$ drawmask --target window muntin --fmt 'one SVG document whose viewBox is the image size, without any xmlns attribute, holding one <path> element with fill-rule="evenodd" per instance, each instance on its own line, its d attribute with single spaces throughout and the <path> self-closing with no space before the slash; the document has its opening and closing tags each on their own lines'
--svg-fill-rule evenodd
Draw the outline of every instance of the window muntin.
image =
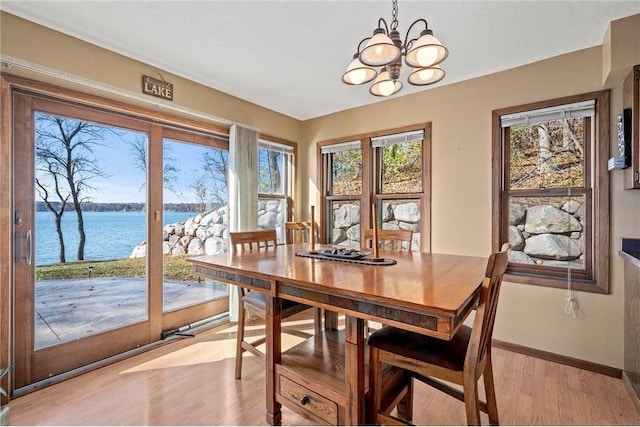
<svg viewBox="0 0 640 427">
<path fill-rule="evenodd" d="M 608 254 L 608 177 L 606 166 L 608 151 L 608 92 L 600 92 L 536 104 L 535 108 L 524 106 L 494 112 L 494 160 L 493 165 L 494 187 L 494 208 L 497 213 L 494 223 L 494 246 L 499 246 L 500 242 L 509 241 L 513 248 L 510 252 L 509 278 L 514 281 L 599 292 L 608 291 L 608 261 L 603 260 Z"/>
</svg>

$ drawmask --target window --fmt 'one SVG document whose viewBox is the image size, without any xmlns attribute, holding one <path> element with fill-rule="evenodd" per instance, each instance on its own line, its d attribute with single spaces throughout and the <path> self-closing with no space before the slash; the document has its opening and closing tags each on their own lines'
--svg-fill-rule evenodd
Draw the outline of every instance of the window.
<svg viewBox="0 0 640 427">
<path fill-rule="evenodd" d="M 258 229 L 276 229 L 279 243 L 283 243 L 285 239 L 284 223 L 289 219 L 290 199 L 293 192 L 292 185 L 294 146 L 260 139 L 258 151 Z"/>
<path fill-rule="evenodd" d="M 512 247 L 509 258 L 508 280 L 524 283 L 596 292 L 608 292 L 608 257 L 609 251 L 608 228 L 608 181 L 607 160 L 609 149 L 609 108 L 608 91 L 594 93 L 493 111 L 493 248 L 499 248 L 501 242 L 509 241 Z"/>
<path fill-rule="evenodd" d="M 412 249 L 430 251 L 430 152 L 429 125 L 385 131 L 365 135 L 357 140 L 320 143 L 320 150 L 322 161 L 323 207 L 326 215 L 322 218 L 327 242 L 332 244 L 359 247 L 361 239 L 361 223 L 363 228 L 372 227 L 371 205 L 377 209 L 378 227 L 385 229 L 402 229 L 414 231 Z"/>
</svg>

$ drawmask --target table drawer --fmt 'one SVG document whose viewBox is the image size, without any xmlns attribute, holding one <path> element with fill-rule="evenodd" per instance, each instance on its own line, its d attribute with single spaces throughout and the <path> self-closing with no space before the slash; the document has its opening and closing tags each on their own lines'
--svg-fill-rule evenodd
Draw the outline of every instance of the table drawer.
<svg viewBox="0 0 640 427">
<path fill-rule="evenodd" d="M 279 379 L 279 388 L 278 392 L 282 397 L 310 414 L 323 420 L 331 425 L 337 425 L 338 417 L 338 405 L 331 400 L 281 375 Z"/>
</svg>

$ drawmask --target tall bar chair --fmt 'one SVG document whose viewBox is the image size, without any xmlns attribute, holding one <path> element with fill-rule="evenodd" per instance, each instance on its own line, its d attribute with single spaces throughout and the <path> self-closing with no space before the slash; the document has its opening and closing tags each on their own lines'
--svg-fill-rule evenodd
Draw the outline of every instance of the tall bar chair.
<svg viewBox="0 0 640 427">
<path fill-rule="evenodd" d="M 266 336 L 253 341 L 248 341 L 245 337 L 246 319 L 247 311 L 262 319 L 266 319 L 266 309 L 267 297 L 264 293 L 250 290 L 237 286 L 239 310 L 235 366 L 235 378 L 240 380 L 242 372 L 243 352 L 247 351 L 258 357 L 264 364 L 266 355 L 261 351 L 257 347 L 265 342 Z M 236 232 L 229 232 L 232 256 L 240 256 L 244 253 L 274 250 L 278 244 L 276 230 L 257 230 L 259 231 Z M 284 319 L 310 308 L 310 306 L 282 299 L 281 318 Z M 296 329 L 296 331 L 289 331 L 299 336 L 309 337 L 312 336 Z M 288 332 L 288 328 L 281 328 Z"/>
<path fill-rule="evenodd" d="M 492 425 L 499 425 L 491 356 L 491 341 L 499 293 L 503 277 L 508 264 L 508 254 L 509 244 L 505 243 L 500 252 L 490 254 L 472 328 L 462 325 L 454 337 L 449 341 L 439 339 L 389 326 L 384 327 L 370 336 L 368 340 L 370 369 L 367 422 L 375 424 L 409 425 L 412 418 L 413 379 L 421 381 L 455 398 L 464 402 L 468 425 L 480 425 L 480 411 L 486 412 Z M 383 366 L 393 366 L 403 370 L 405 379 L 403 387 L 383 390 L 384 385 L 382 379 Z M 486 396 L 486 402 L 479 401 L 477 381 L 483 376 Z M 462 386 L 462 391 L 442 382 L 444 381 Z M 398 409 L 398 417 L 389 415 L 396 405 Z M 382 402 L 393 402 L 385 408 Z"/>
<path fill-rule="evenodd" d="M 285 240 L 287 244 L 296 244 L 309 243 L 311 239 L 310 233 L 311 233 L 311 222 L 285 222 Z M 322 308 L 314 308 L 314 327 L 316 335 L 322 331 Z"/>
</svg>

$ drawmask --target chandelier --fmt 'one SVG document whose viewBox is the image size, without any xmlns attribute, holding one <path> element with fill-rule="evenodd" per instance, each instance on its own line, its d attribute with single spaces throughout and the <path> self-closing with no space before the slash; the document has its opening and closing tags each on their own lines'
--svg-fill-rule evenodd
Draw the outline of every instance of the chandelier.
<svg viewBox="0 0 640 427">
<path fill-rule="evenodd" d="M 438 65 L 448 57 L 448 51 L 433 34 L 425 19 L 418 19 L 409 26 L 403 43 L 397 30 L 398 24 L 397 18 L 398 12 L 397 0 L 393 0 L 393 9 L 392 20 L 390 25 L 381 17 L 378 22 L 378 28 L 374 30 L 373 35 L 362 40 L 358 45 L 357 51 L 342 78 L 343 82 L 350 85 L 361 85 L 374 80 L 369 90 L 372 95 L 384 97 L 392 95 L 400 91 L 403 86 L 399 80 L 403 56 L 405 64 L 413 68 L 407 80 L 410 84 L 421 86 L 437 83 L 445 77 L 445 71 Z M 425 28 L 417 38 L 408 39 L 410 34 L 415 25 L 424 23 Z M 374 67 L 381 67 L 378 73 Z M 366 45 L 360 50 L 365 41 Z"/>
</svg>

